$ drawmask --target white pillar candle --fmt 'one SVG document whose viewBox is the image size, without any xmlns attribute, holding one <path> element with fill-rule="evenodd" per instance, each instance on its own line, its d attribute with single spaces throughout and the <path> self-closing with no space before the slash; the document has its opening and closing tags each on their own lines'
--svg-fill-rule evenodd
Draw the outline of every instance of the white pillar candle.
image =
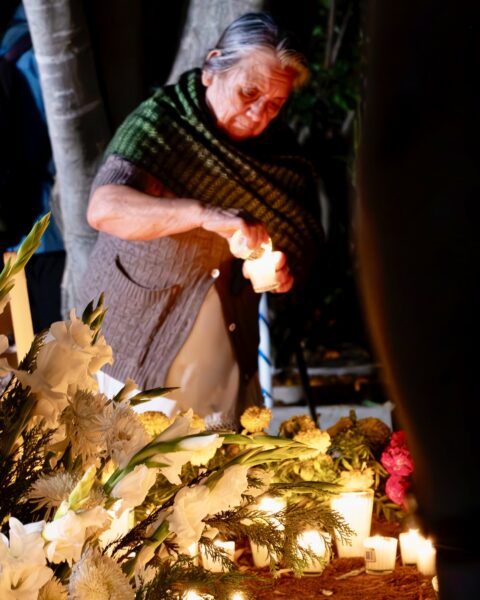
<svg viewBox="0 0 480 600">
<path fill-rule="evenodd" d="M 280 512 L 286 508 L 286 503 L 284 499 L 280 497 L 263 496 L 251 509 L 266 513 L 269 515 L 273 515 Z M 260 546 L 250 541 L 253 562 L 255 567 L 260 568 L 269 566 L 271 558 L 273 558 L 274 562 L 278 562 L 278 558 L 275 554 L 271 556 L 265 546 Z M 282 530 L 283 526 L 278 519 L 273 518 L 271 521 L 278 530 Z"/>
<path fill-rule="evenodd" d="M 251 281 L 253 287 L 256 293 L 261 293 L 273 290 L 277 288 L 279 284 L 277 280 L 276 272 L 276 268 L 279 256 L 272 253 L 272 248 L 271 243 L 261 245 L 264 251 L 261 257 L 254 259 L 247 259 L 244 264 L 245 270 Z"/>
<path fill-rule="evenodd" d="M 365 550 L 365 558 L 366 572 L 370 574 L 379 574 L 392 572 L 395 568 L 396 555 L 397 549 L 397 539 L 392 537 L 375 536 L 365 538 L 363 543 Z"/>
<path fill-rule="evenodd" d="M 304 568 L 304 572 L 313 572 L 322 573 L 330 558 L 330 551 L 328 543 L 330 542 L 330 537 L 328 533 L 322 533 L 316 530 L 310 530 L 304 532 L 297 537 L 297 545 L 301 548 L 308 550 L 315 554 L 319 558 L 310 560 L 308 565 Z"/>
<path fill-rule="evenodd" d="M 223 566 L 221 560 L 215 560 L 212 556 L 206 554 L 202 547 L 201 552 L 202 562 L 204 569 L 208 570 L 212 572 L 221 572 L 226 570 Z M 228 558 L 233 562 L 234 558 L 235 550 L 235 543 L 232 541 L 227 541 L 215 540 L 214 543 L 215 546 L 224 551 Z"/>
<path fill-rule="evenodd" d="M 417 553 L 417 565 L 418 569 L 422 574 L 427 575 L 435 575 L 436 571 L 436 550 L 433 545 L 431 540 L 425 540 L 419 545 Z"/>
<path fill-rule="evenodd" d="M 400 533 L 399 537 L 401 558 L 403 565 L 411 565 L 417 563 L 417 558 L 418 548 L 425 539 L 419 532 L 417 529 L 411 529 L 407 532 Z"/>
<path fill-rule="evenodd" d="M 364 556 L 364 549 L 363 542 L 370 534 L 374 493 L 372 489 L 356 492 L 342 492 L 332 498 L 331 503 L 331 508 L 341 516 L 353 532 L 353 535 L 347 540 L 343 540 L 337 531 L 335 537 L 338 555 L 340 557 L 349 557 Z"/>
</svg>

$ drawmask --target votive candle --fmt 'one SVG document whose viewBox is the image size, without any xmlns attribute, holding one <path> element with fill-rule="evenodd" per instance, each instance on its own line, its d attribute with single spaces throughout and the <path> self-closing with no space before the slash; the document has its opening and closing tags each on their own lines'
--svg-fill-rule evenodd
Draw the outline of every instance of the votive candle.
<svg viewBox="0 0 480 600">
<path fill-rule="evenodd" d="M 209 555 L 208 556 L 202 548 L 201 552 L 202 560 L 203 567 L 207 570 L 214 572 L 219 572 L 226 571 L 221 560 L 217 560 Z M 215 540 L 214 545 L 223 550 L 226 554 L 229 559 L 233 562 L 234 558 L 235 548 L 235 541 L 229 541 Z"/>
<path fill-rule="evenodd" d="M 424 539 L 418 548 L 417 557 L 417 565 L 418 569 L 422 574 L 427 575 L 435 575 L 436 571 L 436 550 L 431 541 L 432 540 Z"/>
<path fill-rule="evenodd" d="M 309 530 L 300 534 L 297 539 L 297 545 L 301 548 L 309 551 L 315 554 L 318 558 L 310 560 L 308 565 L 304 568 L 304 572 L 314 572 L 321 573 L 324 569 L 329 560 L 330 556 L 329 546 L 326 543 L 330 541 L 330 537 L 328 533 L 322 533 L 316 530 Z"/>
<path fill-rule="evenodd" d="M 263 496 L 253 508 L 260 512 L 263 512 L 269 515 L 273 515 L 280 512 L 286 508 L 286 503 L 284 499 L 280 497 Z M 279 558 L 275 555 L 270 555 L 266 546 L 261 546 L 251 542 L 251 549 L 254 566 L 258 568 L 262 568 L 270 565 L 271 557 L 276 563 Z M 271 520 L 276 529 L 280 530 L 284 529 L 282 523 L 277 519 L 273 518 Z"/>
<path fill-rule="evenodd" d="M 417 529 L 411 529 L 407 532 L 402 532 L 399 536 L 400 550 L 402 562 L 403 565 L 411 565 L 417 563 L 417 559 L 418 549 L 425 538 L 421 535 Z"/>
<path fill-rule="evenodd" d="M 397 539 L 392 537 L 378 536 L 372 536 L 365 539 L 363 543 L 365 550 L 365 557 L 366 573 L 375 574 L 389 573 L 393 571 L 395 566 L 397 547 Z"/>
</svg>

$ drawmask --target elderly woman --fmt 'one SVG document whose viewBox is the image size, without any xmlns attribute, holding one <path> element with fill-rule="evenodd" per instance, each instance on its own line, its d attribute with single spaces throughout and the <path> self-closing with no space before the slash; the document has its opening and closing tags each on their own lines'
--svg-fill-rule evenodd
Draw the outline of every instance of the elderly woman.
<svg viewBox="0 0 480 600">
<path fill-rule="evenodd" d="M 312 168 L 300 153 L 290 130 L 276 118 L 293 90 L 308 76 L 304 57 L 292 47 L 289 38 L 280 34 L 272 18 L 263 13 L 242 15 L 226 29 L 214 49 L 209 52 L 202 68 L 184 73 L 177 84 L 164 87 L 132 113 L 120 127 L 109 146 L 104 161 L 96 177 L 87 215 L 89 223 L 101 232 L 92 255 L 84 292 L 87 301 L 104 290 L 108 310 L 103 330 L 114 350 L 115 362 L 106 373 L 121 382 L 130 376 L 143 389 L 165 385 L 181 387 L 173 395 L 181 409 L 191 407 L 200 415 L 210 417 L 209 425 L 232 426 L 245 406 L 261 403 L 257 374 L 258 321 L 257 316 L 259 296 L 242 273 L 242 262 L 232 255 L 228 241 L 236 230 L 242 231 L 252 251 L 271 237 L 275 251 L 277 292 L 289 292 L 295 281 L 302 278 L 322 237 Z"/>
</svg>

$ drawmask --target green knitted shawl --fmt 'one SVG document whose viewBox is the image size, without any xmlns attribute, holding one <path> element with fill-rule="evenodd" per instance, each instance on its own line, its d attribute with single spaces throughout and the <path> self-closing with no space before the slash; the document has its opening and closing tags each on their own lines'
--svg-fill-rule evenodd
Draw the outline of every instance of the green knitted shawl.
<svg viewBox="0 0 480 600">
<path fill-rule="evenodd" d="M 284 250 L 288 257 L 290 266 L 296 273 L 311 260 L 323 237 L 318 215 L 319 209 L 312 166 L 301 154 L 289 128 L 276 119 L 261 135 L 246 141 L 233 141 L 217 128 L 205 101 L 205 89 L 201 83 L 200 70 L 196 69 L 182 75 L 177 84 L 162 88 L 130 114 L 116 133 L 106 153 L 119 155 L 157 178 L 178 197 L 193 198 L 212 205 L 240 209 L 264 223 L 272 237 L 274 249 Z"/>
</svg>

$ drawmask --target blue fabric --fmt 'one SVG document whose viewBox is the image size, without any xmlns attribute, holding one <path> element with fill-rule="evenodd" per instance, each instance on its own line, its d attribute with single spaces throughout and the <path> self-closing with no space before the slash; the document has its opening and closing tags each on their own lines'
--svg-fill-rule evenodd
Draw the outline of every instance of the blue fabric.
<svg viewBox="0 0 480 600">
<path fill-rule="evenodd" d="M 24 117 L 26 125 L 25 130 L 24 148 L 30 163 L 42 166 L 42 180 L 39 184 L 38 193 L 42 210 L 38 215 L 38 219 L 50 210 L 50 196 L 55 174 L 55 169 L 52 157 L 45 111 L 37 62 L 32 48 L 23 53 L 16 63 L 16 67 L 24 79 L 25 87 L 21 100 Z M 19 5 L 0 43 L 0 56 L 6 53 L 28 30 L 28 24 L 23 6 Z M 50 224 L 43 237 L 37 253 L 58 251 L 64 249 L 62 238 L 59 230 L 52 217 Z"/>
</svg>

